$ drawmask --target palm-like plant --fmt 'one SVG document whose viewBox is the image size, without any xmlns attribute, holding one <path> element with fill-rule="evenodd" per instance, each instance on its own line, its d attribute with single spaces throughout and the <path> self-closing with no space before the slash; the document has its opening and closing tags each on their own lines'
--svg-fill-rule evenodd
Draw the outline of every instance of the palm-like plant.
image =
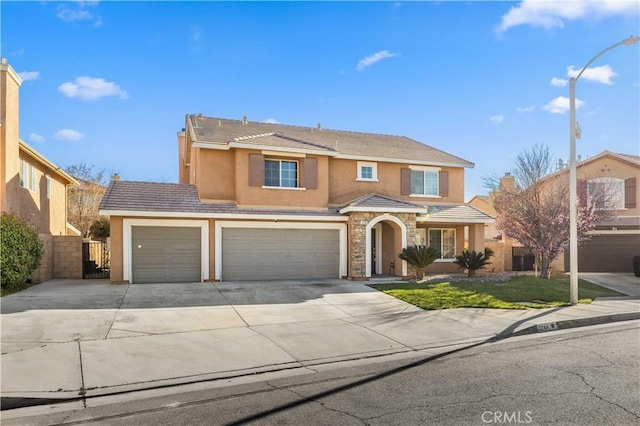
<svg viewBox="0 0 640 426">
<path fill-rule="evenodd" d="M 404 248 L 399 255 L 399 258 L 406 261 L 412 266 L 416 268 L 416 279 L 423 279 L 425 268 L 436 260 L 440 258 L 440 251 L 432 247 L 428 247 L 423 245 L 415 245 Z"/>
<path fill-rule="evenodd" d="M 454 263 L 460 267 L 468 270 L 468 277 L 474 277 L 476 271 L 492 263 L 489 259 L 494 256 L 494 252 L 489 248 L 485 248 L 484 252 L 469 251 L 468 249 L 464 249 L 462 253 L 456 256 Z"/>
</svg>

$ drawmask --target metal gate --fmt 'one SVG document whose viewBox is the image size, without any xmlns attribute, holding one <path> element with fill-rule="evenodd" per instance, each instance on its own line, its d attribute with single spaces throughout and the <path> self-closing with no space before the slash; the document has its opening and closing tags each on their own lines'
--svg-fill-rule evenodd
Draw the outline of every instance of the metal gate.
<svg viewBox="0 0 640 426">
<path fill-rule="evenodd" d="M 526 248 L 522 247 L 512 247 L 512 271 L 525 271 L 534 270 L 535 260 L 535 256 L 529 252 Z"/>
<path fill-rule="evenodd" d="M 83 244 L 82 257 L 83 255 L 83 279 L 101 279 L 110 278 L 110 254 L 109 245 L 107 242 L 93 241 L 85 241 Z"/>
</svg>

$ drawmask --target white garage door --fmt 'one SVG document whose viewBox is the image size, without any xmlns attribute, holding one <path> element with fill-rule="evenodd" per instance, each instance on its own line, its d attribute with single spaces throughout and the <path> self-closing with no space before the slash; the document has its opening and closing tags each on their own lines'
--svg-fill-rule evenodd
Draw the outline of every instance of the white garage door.
<svg viewBox="0 0 640 426">
<path fill-rule="evenodd" d="M 187 227 L 159 227 L 133 226 L 132 231 L 132 283 L 139 283 L 201 282 L 201 228 Z"/>
<path fill-rule="evenodd" d="M 222 233 L 222 280 L 227 281 L 256 280 L 311 279 L 340 278 L 340 249 L 339 230 L 313 229 L 263 229 L 223 228 Z"/>
</svg>

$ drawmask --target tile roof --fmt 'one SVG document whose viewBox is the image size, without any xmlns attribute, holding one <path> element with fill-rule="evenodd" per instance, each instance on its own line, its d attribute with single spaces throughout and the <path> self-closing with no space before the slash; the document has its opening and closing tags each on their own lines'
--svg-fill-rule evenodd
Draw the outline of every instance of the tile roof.
<svg viewBox="0 0 640 426">
<path fill-rule="evenodd" d="M 318 210 L 288 209 L 263 209 L 240 208 L 234 203 L 213 203 L 201 202 L 195 185 L 186 184 L 126 181 L 117 180 L 110 183 L 101 201 L 99 209 L 107 215 L 111 212 L 121 211 L 130 212 L 184 213 L 209 215 L 214 214 L 266 214 L 329 216 L 340 216 L 336 209 Z"/>
<path fill-rule="evenodd" d="M 609 218 L 604 219 L 598 222 L 596 229 L 605 228 L 633 228 L 635 229 L 640 228 L 640 216 L 614 216 Z"/>
<path fill-rule="evenodd" d="M 474 163 L 403 136 L 377 134 L 278 124 L 207 117 L 199 115 L 187 115 L 187 125 L 194 143 L 217 145 L 238 142 L 265 144 L 270 142 L 277 146 L 283 146 L 290 143 L 283 139 L 288 138 L 305 146 L 309 149 L 318 149 L 337 152 L 339 156 L 349 156 L 397 160 L 428 162 L 435 164 L 465 167 L 473 167 Z"/>
<path fill-rule="evenodd" d="M 410 210 L 418 213 L 422 212 L 426 213 L 427 209 L 422 205 L 412 203 L 377 194 L 370 193 L 352 201 L 343 206 L 339 211 L 342 213 L 346 213 L 351 211 L 398 212 Z"/>
<path fill-rule="evenodd" d="M 493 217 L 472 206 L 464 204 L 458 205 L 429 205 L 427 215 L 418 216 L 418 222 L 445 222 L 462 223 L 466 222 L 471 223 L 494 223 L 494 218 Z"/>
</svg>

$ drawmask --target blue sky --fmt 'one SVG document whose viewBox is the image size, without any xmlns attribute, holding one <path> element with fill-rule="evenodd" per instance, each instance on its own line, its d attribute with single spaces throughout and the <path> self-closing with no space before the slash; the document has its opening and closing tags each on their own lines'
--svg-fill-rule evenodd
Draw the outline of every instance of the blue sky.
<svg viewBox="0 0 640 426">
<path fill-rule="evenodd" d="M 481 178 L 511 170 L 515 155 L 538 142 L 548 144 L 556 158 L 568 160 L 568 78 L 572 70 L 579 70 L 599 51 L 640 31 L 639 4 L 635 2 L 574 0 L 557 2 L 25 2 L 1 2 L 1 53 L 24 79 L 20 95 L 20 137 L 61 167 L 82 162 L 117 173 L 125 180 L 177 181 L 177 133 L 184 125 L 184 115 L 196 113 L 218 117 L 314 126 L 321 122 L 324 128 L 403 135 L 475 162 L 475 168 L 466 171 L 466 200 L 485 191 Z M 577 83 L 577 118 L 583 131 L 576 150 L 584 159 L 605 150 L 640 155 L 640 43 L 611 50 L 593 64 Z"/>
</svg>

